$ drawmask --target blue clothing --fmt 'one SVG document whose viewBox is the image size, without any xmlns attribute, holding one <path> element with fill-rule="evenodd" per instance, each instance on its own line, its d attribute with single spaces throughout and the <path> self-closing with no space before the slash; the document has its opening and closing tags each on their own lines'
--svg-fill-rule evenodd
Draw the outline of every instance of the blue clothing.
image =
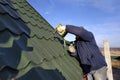
<svg viewBox="0 0 120 80">
<path fill-rule="evenodd" d="M 83 69 L 84 74 L 86 74 L 94 70 L 100 69 L 101 67 L 106 66 L 107 66 L 106 61 L 105 63 L 105 59 L 104 57 L 100 51 L 96 43 L 95 39 L 93 35 L 90 31 L 88 31 L 82 27 L 79 27 L 71 25 L 66 25 L 66 33 L 71 33 L 77 36 L 76 38 L 75 45 L 76 50 L 78 59 Z"/>
</svg>

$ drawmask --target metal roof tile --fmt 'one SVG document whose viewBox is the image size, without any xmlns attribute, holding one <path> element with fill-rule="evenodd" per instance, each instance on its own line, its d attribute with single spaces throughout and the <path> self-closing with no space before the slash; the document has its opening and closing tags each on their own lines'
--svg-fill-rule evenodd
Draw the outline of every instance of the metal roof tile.
<svg viewBox="0 0 120 80">
<path fill-rule="evenodd" d="M 19 71 L 8 66 L 5 66 L 5 68 L 4 66 L 2 70 L 0 70 L 0 79 L 3 80 L 12 80 L 13 76 L 14 78 L 18 72 Z"/>
<path fill-rule="evenodd" d="M 0 58 L 0 60 L 2 60 L 5 65 L 1 65 L 1 67 L 7 65 L 5 66 L 9 66 L 13 68 L 16 68 L 19 62 L 20 58 L 21 53 L 20 55 L 21 51 L 20 48 L 14 43 L 13 42 L 13 47 L 7 48 L 0 47 L 0 56 L 2 56 L 2 58 Z M 14 55 L 14 59 L 13 57 Z"/>
<path fill-rule="evenodd" d="M 66 80 L 64 76 L 61 73 L 58 69 L 50 70 L 49 69 L 47 70 L 47 69 L 44 69 L 39 67 L 32 68 L 26 75 L 20 78 L 19 78 L 19 80 L 26 80 L 26 79 L 29 79 L 29 76 L 32 75 L 33 78 L 31 80 L 33 79 L 36 78 L 36 80 L 53 80 L 54 79 L 54 80 Z M 38 74 L 39 74 L 39 77 Z M 32 74 L 33 74 L 33 75 Z M 47 78 L 46 78 L 47 77 Z"/>
<path fill-rule="evenodd" d="M 19 39 L 19 36 L 14 35 L 10 32 L 7 30 L 0 32 L 0 47 L 12 47 L 13 43 L 13 41 Z"/>
<path fill-rule="evenodd" d="M 29 38 L 25 37 L 27 36 L 21 35 L 20 39 L 14 41 L 15 43 L 16 41 L 16 43 L 22 50 L 27 51 L 28 51 L 28 52 L 33 50 L 33 47 L 28 47 L 27 44 L 27 39 Z"/>
<path fill-rule="evenodd" d="M 25 33 L 27 35 L 31 34 L 30 33 L 30 30 L 29 29 L 23 22 L 20 18 L 18 19 L 11 18 L 10 16 L 6 14 L 2 14 L 1 16 L 0 14 L 0 24 L 1 22 L 0 27 L 1 25 L 0 31 L 5 30 L 3 29 L 8 29 L 12 32 L 16 34 L 20 34 Z"/>
<path fill-rule="evenodd" d="M 3 13 L 8 14 L 11 16 L 15 18 L 20 18 L 19 14 L 14 10 L 13 9 L 15 8 L 12 8 L 8 5 L 6 5 L 0 4 L 1 9 L 0 7 L 0 13 L 5 14 Z"/>
<path fill-rule="evenodd" d="M 0 0 L 0 4 L 7 5 L 9 5 L 9 7 L 13 8 L 13 6 L 10 1 L 11 0 Z"/>
</svg>

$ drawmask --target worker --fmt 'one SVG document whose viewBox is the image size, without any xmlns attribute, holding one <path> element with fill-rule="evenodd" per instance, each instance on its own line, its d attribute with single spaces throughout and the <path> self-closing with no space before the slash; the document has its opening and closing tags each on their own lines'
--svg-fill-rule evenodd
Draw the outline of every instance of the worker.
<svg viewBox="0 0 120 80">
<path fill-rule="evenodd" d="M 74 41 L 75 49 L 76 50 L 68 50 L 72 53 L 76 53 L 77 59 L 80 63 L 83 70 L 83 76 L 86 77 L 87 75 L 87 79 L 90 80 L 107 80 L 107 65 L 104 57 L 100 51 L 99 48 L 96 43 L 93 33 L 87 30 L 83 27 L 71 25 L 68 25 L 64 26 L 60 25 L 56 28 L 57 32 L 60 32 L 63 38 L 64 37 L 65 37 L 67 33 L 70 33 L 75 35 L 76 36 L 76 40 Z"/>
</svg>

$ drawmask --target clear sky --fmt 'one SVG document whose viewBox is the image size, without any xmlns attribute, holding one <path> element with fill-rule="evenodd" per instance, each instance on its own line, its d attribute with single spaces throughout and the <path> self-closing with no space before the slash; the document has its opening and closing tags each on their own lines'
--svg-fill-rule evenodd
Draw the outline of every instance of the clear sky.
<svg viewBox="0 0 120 80">
<path fill-rule="evenodd" d="M 110 47 L 120 47 L 120 0 L 27 0 L 46 20 L 55 28 L 60 22 L 62 25 L 71 24 L 69 25 L 83 26 L 88 30 L 92 32 L 95 36 L 95 38 L 99 47 L 103 47 L 103 40 L 108 40 L 110 43 Z M 64 38 L 70 41 L 73 41 L 75 36 L 74 36 L 70 34 Z"/>
</svg>

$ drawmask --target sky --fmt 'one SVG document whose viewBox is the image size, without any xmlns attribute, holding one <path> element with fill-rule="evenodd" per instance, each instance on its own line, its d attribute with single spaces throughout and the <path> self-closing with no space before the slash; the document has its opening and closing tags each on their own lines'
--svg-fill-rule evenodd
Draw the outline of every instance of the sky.
<svg viewBox="0 0 120 80">
<path fill-rule="evenodd" d="M 27 0 L 35 9 L 38 13 L 43 16 L 48 23 L 55 28 L 60 22 L 64 26 L 68 24 L 71 25 L 80 26 L 84 26 L 84 28 L 92 32 L 93 32 L 94 35 L 97 43 L 99 47 L 103 47 L 103 41 L 108 39 L 110 47 L 120 47 L 120 0 Z M 75 40 L 75 36 L 71 34 L 69 34 L 64 38 L 69 41 L 73 41 Z"/>
</svg>

